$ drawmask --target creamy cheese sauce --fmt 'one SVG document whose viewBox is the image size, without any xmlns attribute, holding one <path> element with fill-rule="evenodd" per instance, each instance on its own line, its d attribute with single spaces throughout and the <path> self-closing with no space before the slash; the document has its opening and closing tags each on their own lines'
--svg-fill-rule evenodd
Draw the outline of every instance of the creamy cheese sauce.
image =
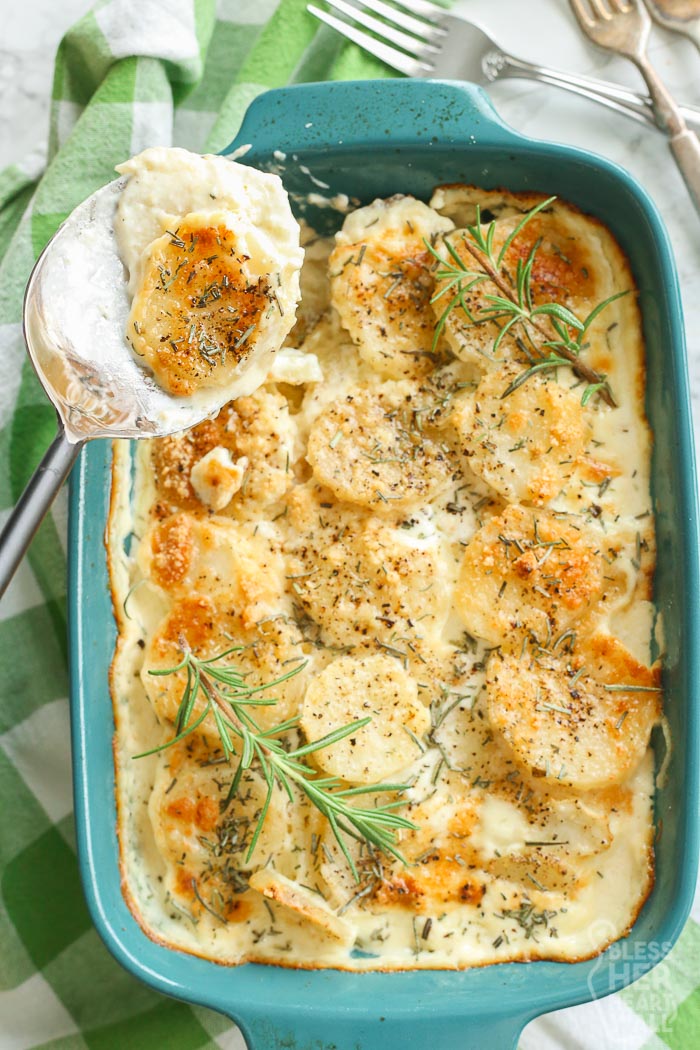
<svg viewBox="0 0 700 1050">
<path fill-rule="evenodd" d="M 120 639 L 112 670 L 121 856 L 126 899 L 150 937 L 228 965 L 251 960 L 294 966 L 358 969 L 456 968 L 509 960 L 586 958 L 629 931 L 653 881 L 653 757 L 648 738 L 661 717 L 658 665 L 651 664 L 654 533 L 649 486 L 650 436 L 644 413 L 644 363 L 640 321 L 630 268 L 608 231 L 560 201 L 537 216 L 538 260 L 532 271 L 534 302 L 555 300 L 584 319 L 597 303 L 623 290 L 590 327 L 581 359 L 608 377 L 617 408 L 594 396 L 581 406 L 584 385 L 569 367 L 533 377 L 501 396 L 525 368 L 517 340 L 473 327 L 454 309 L 432 343 L 447 297 L 433 298 L 447 279 L 424 242 L 446 259 L 445 237 L 459 255 L 462 229 L 474 222 L 476 201 L 496 217 L 497 246 L 540 198 L 453 187 L 437 190 L 431 206 L 401 197 L 350 213 L 335 242 L 317 240 L 308 230 L 299 319 L 264 386 L 184 435 L 116 449 L 108 546 Z M 265 728 L 298 714 L 301 725 L 286 735 L 290 747 L 369 714 L 372 723 L 311 757 L 322 775 L 338 776 L 347 786 L 406 784 L 398 811 L 416 825 L 397 836 L 404 863 L 347 839 L 357 880 L 324 818 L 300 792 L 275 791 L 252 857 L 248 851 L 266 790 L 255 764 L 227 802 L 234 767 L 225 762 L 209 715 L 200 730 L 166 751 L 136 760 L 132 757 L 171 739 L 183 678 L 148 676 L 178 663 L 182 635 L 195 652 L 210 655 L 241 644 L 237 661 L 252 683 L 263 684 L 301 665 L 258 716 Z M 524 232 L 509 249 L 525 259 L 532 246 Z M 387 799 L 373 793 L 356 795 L 356 806 L 369 808 Z M 470 293 L 472 311 L 485 303 L 483 281 Z M 517 264 L 505 254 L 506 277 Z"/>
</svg>

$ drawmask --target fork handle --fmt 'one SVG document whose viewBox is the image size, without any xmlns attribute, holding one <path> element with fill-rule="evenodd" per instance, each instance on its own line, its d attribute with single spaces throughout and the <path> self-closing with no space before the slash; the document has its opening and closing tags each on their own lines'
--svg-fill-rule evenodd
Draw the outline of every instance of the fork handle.
<svg viewBox="0 0 700 1050">
<path fill-rule="evenodd" d="M 656 123 L 669 135 L 669 144 L 677 165 L 696 208 L 700 214 L 700 140 L 694 132 L 690 131 L 675 100 L 647 57 L 645 52 L 633 58 L 646 81 L 652 101 Z"/>
<path fill-rule="evenodd" d="M 489 81 L 513 77 L 543 82 L 588 98 L 633 118 L 640 122 L 651 125 L 656 125 L 651 97 L 643 95 L 620 85 L 579 75 L 570 74 L 519 59 L 495 47 L 484 60 L 484 73 Z M 700 132 L 700 108 L 680 105 L 679 109 L 688 126 Z"/>
<path fill-rule="evenodd" d="M 655 119 L 658 125 L 671 137 L 676 136 L 686 129 L 685 121 L 678 105 L 644 52 L 642 55 L 633 56 L 633 60 L 643 76 L 648 87 Z"/>
<path fill-rule="evenodd" d="M 677 165 L 696 208 L 700 214 L 700 140 L 695 132 L 686 128 L 669 139 L 669 144 Z"/>
</svg>

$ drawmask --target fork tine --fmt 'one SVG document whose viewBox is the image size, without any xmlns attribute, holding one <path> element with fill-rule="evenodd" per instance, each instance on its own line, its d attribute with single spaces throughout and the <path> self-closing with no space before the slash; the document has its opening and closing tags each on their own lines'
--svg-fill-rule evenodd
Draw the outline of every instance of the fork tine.
<svg viewBox="0 0 700 1050">
<path fill-rule="evenodd" d="M 584 29 L 593 27 L 596 23 L 590 13 L 590 9 L 586 8 L 582 2 L 582 0 L 570 0 L 570 5 L 576 18 Z"/>
<path fill-rule="evenodd" d="M 440 25 L 419 20 L 392 7 L 380 0 L 355 0 L 355 2 L 381 16 L 388 21 L 392 22 L 400 28 L 416 36 L 420 39 L 435 44 L 439 46 L 447 31 Z"/>
<path fill-rule="evenodd" d="M 411 58 L 402 52 L 383 43 L 353 26 L 318 8 L 312 4 L 308 4 L 307 9 L 313 16 L 388 65 L 410 77 L 424 77 L 430 74 L 432 67 L 426 63 L 421 62 Z"/>
<path fill-rule="evenodd" d="M 326 0 L 329 6 L 337 10 L 364 28 L 376 34 L 383 39 L 407 52 L 412 57 L 418 59 L 429 59 L 441 50 L 432 45 L 407 34 L 375 18 L 343 0 Z"/>
<path fill-rule="evenodd" d="M 608 21 L 612 18 L 612 14 L 609 8 L 600 0 L 588 0 L 592 9 L 594 18 L 596 15 L 601 18 Z"/>
<path fill-rule="evenodd" d="M 427 0 L 395 0 L 396 6 L 406 9 L 412 13 L 431 20 L 438 19 L 448 13 L 445 8 L 437 5 Z"/>
</svg>

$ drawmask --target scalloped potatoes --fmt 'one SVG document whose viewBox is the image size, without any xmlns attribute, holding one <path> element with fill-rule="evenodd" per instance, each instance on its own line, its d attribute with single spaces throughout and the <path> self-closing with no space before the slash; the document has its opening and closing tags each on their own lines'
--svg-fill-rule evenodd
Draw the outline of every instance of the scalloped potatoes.
<svg viewBox="0 0 700 1050">
<path fill-rule="evenodd" d="M 152 443 L 137 459 L 134 517 L 124 513 L 129 464 L 118 467 L 110 543 L 116 594 L 126 600 L 114 673 L 124 874 L 133 907 L 154 937 L 215 960 L 358 969 L 454 968 L 514 959 L 588 957 L 628 930 L 652 885 L 652 730 L 662 717 L 659 663 L 652 662 L 651 603 L 655 545 L 649 490 L 649 432 L 643 408 L 644 363 L 640 323 L 627 261 L 606 229 L 561 200 L 548 204 L 519 232 L 524 214 L 544 198 L 454 186 L 437 190 L 430 205 L 400 195 L 351 212 L 332 243 L 313 241 L 303 279 L 309 302 L 263 387 L 185 434 Z M 396 840 L 402 860 L 348 834 L 340 846 L 328 815 L 292 786 L 288 795 L 273 783 L 261 837 L 252 841 L 269 789 L 254 762 L 232 794 L 233 768 L 220 749 L 211 711 L 192 736 L 139 766 L 130 757 L 171 737 L 187 672 L 162 677 L 185 645 L 205 659 L 226 649 L 251 687 L 272 683 L 254 717 L 290 749 L 305 748 L 318 782 L 371 814 L 386 783 L 401 787 L 394 810 L 409 821 Z M 607 374 L 619 406 L 588 396 L 575 366 L 527 370 L 547 352 L 554 327 L 499 331 L 505 319 L 474 317 L 495 292 L 516 288 L 532 250 L 531 305 L 555 302 L 585 318 L 607 296 L 625 291 L 591 323 L 580 360 Z M 480 227 L 501 262 L 466 291 L 437 257 L 472 268 L 477 202 L 494 217 Z M 125 557 L 121 541 L 132 525 L 138 537 Z"/>
</svg>

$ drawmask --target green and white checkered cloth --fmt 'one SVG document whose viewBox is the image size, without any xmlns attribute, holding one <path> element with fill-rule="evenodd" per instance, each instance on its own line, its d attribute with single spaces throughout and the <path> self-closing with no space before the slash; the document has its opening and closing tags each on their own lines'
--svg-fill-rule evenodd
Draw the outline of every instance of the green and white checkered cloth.
<svg viewBox="0 0 700 1050">
<path fill-rule="evenodd" d="M 388 76 L 388 70 L 316 23 L 305 11 L 306 0 L 223 0 L 215 12 L 213 0 L 103 0 L 64 37 L 56 57 L 48 162 L 43 172 L 19 164 L 0 173 L 0 521 L 5 517 L 55 432 L 55 417 L 25 358 L 20 326 L 23 289 L 35 257 L 66 215 L 86 196 L 113 177 L 113 165 L 149 145 L 174 143 L 195 150 L 217 151 L 233 138 L 247 105 L 260 91 L 294 82 Z M 162 998 L 132 978 L 112 960 L 91 925 L 79 882 L 72 813 L 66 662 L 65 492 L 42 527 L 0 610 L 0 960 L 0 1049 L 181 1050 L 220 1047 L 242 1050 L 244 1041 L 229 1021 L 209 1011 Z M 532 1022 L 522 1037 L 521 1050 L 608 1050 L 693 1050 L 700 1045 L 700 926 L 692 919 L 667 961 L 618 996 Z"/>
</svg>

